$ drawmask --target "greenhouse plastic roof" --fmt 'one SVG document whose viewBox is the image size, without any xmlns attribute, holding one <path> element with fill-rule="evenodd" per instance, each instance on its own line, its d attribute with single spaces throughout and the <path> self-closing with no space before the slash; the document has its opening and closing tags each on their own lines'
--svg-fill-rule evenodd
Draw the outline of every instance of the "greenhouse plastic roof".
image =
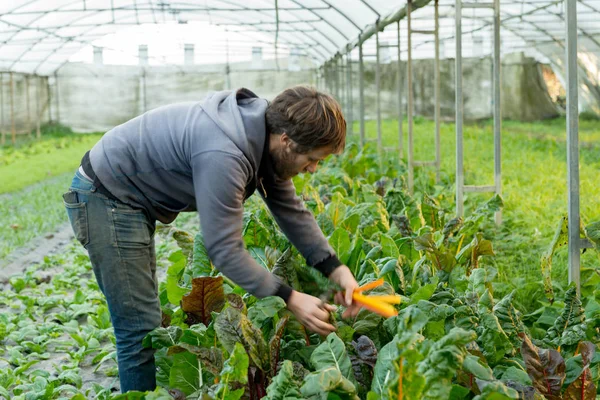
<svg viewBox="0 0 600 400">
<path fill-rule="evenodd" d="M 82 48 L 109 34 L 130 26 L 150 23 L 206 21 L 249 36 L 260 35 L 261 44 L 296 50 L 321 64 L 336 54 L 352 50 L 360 37 L 370 36 L 377 21 L 381 24 L 391 24 L 379 37 L 390 44 L 397 42 L 396 21 L 405 15 L 406 0 L 394 1 L 382 0 L 4 0 L 0 4 L 0 70 L 50 75 Z M 538 49 L 543 54 L 556 53 L 556 48 L 562 48 L 565 34 L 563 0 L 501 0 L 502 52 Z M 463 9 L 463 56 L 476 55 L 491 50 L 492 9 Z M 600 52 L 600 0 L 578 0 L 579 50 L 599 56 Z M 440 36 L 443 45 L 442 57 L 454 57 L 454 0 L 439 0 L 440 24 Z M 414 0 L 415 6 L 423 6 L 413 13 L 413 29 L 433 29 L 434 2 L 430 0 Z M 431 37 L 415 34 L 412 40 L 416 57 L 433 57 L 433 42 Z M 406 52 L 406 25 L 401 21 L 401 51 Z M 371 40 L 365 43 L 365 48 L 373 47 L 375 43 Z"/>
</svg>

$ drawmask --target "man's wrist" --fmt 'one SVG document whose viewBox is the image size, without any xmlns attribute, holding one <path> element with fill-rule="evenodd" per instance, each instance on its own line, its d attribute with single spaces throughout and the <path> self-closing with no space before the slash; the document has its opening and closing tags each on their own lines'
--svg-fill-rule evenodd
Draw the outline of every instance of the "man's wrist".
<svg viewBox="0 0 600 400">
<path fill-rule="evenodd" d="M 342 265 L 342 263 L 335 254 L 314 265 L 314 268 L 318 270 L 323 274 L 328 277 L 330 276 L 333 271 L 337 268 Z"/>
<path fill-rule="evenodd" d="M 286 303 L 287 304 L 288 303 L 290 298 L 293 291 L 293 289 L 288 285 L 284 283 L 281 283 L 278 288 L 274 295 L 277 296 L 281 297 Z"/>
</svg>

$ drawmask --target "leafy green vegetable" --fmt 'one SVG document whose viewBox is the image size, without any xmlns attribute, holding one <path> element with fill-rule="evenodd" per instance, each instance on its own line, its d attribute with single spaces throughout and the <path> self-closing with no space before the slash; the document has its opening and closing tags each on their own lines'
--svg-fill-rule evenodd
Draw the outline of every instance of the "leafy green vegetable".
<svg viewBox="0 0 600 400">
<path fill-rule="evenodd" d="M 574 347 L 582 340 L 586 340 L 586 335 L 587 325 L 585 316 L 585 312 L 582 306 L 581 301 L 577 295 L 576 289 L 573 285 L 565 294 L 565 306 L 561 315 L 555 320 L 554 324 L 548 331 L 544 341 L 548 345 L 558 348 L 559 347 L 570 346 Z"/>
<path fill-rule="evenodd" d="M 532 344 L 528 336 L 521 334 L 523 340 L 521 348 L 521 354 L 525 363 L 527 372 L 533 383 L 533 386 L 543 395 L 551 400 L 556 399 L 560 399 L 560 393 L 563 382 L 565 378 L 565 364 L 563 358 L 556 350 L 550 349 L 539 349 Z"/>
<path fill-rule="evenodd" d="M 331 367 L 339 370 L 342 375 L 352 383 L 354 380 L 352 365 L 344 343 L 339 338 L 335 333 L 332 333 L 327 336 L 327 340 L 317 347 L 312 354 L 310 358 L 311 365 L 317 370 L 320 370 Z"/>
<path fill-rule="evenodd" d="M 294 377 L 293 365 L 291 361 L 285 360 L 282 365 L 277 375 L 276 375 L 267 389 L 267 393 L 266 400 L 282 400 L 303 399 L 299 391 L 300 387 Z"/>
<path fill-rule="evenodd" d="M 223 287 L 223 277 L 200 277 L 192 279 L 192 290 L 189 294 L 182 297 L 181 309 L 187 314 L 186 324 L 193 325 L 200 322 L 207 325 L 211 322 L 211 312 L 220 312 L 225 302 Z"/>
</svg>

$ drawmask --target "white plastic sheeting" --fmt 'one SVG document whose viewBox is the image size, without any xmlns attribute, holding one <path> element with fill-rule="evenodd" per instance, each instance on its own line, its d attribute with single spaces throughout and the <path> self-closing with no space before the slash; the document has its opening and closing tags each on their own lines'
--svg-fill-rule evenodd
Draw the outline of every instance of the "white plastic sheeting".
<svg viewBox="0 0 600 400">
<path fill-rule="evenodd" d="M 401 16 L 407 1 L 371 0 L 5 0 L 0 3 L 0 70 L 50 75 L 63 65 L 77 51 L 110 33 L 133 25 L 151 23 L 205 21 L 227 27 L 230 31 L 239 32 L 261 43 L 283 49 L 295 49 L 320 64 L 336 53 L 351 50 L 365 32 L 372 33 L 376 21 L 388 23 Z M 551 42 L 561 47 L 564 37 L 564 19 L 563 0 L 501 0 L 502 33 L 502 49 L 504 53 L 525 50 L 539 57 L 548 56 L 536 51 Z M 463 13 L 463 55 L 467 57 L 491 50 L 491 10 L 473 9 Z M 600 0 L 578 0 L 578 24 L 580 37 L 586 39 L 589 46 L 580 50 L 596 56 L 600 53 Z M 442 57 L 454 57 L 454 0 L 439 0 L 441 21 Z M 414 0 L 415 6 L 424 6 L 413 13 L 413 29 L 426 29 L 433 24 L 433 0 Z M 414 58 L 430 58 L 433 53 L 432 37 L 413 35 Z M 394 23 L 379 38 L 395 43 Z M 406 50 L 406 35 L 402 34 L 402 50 Z"/>
</svg>

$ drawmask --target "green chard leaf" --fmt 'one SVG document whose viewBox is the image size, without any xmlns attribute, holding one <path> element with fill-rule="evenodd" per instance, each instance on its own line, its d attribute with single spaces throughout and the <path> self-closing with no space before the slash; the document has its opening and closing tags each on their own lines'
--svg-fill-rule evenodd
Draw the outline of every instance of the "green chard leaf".
<svg viewBox="0 0 600 400">
<path fill-rule="evenodd" d="M 475 333 L 471 331 L 466 331 L 460 328 L 454 328 L 448 334 L 438 341 L 434 343 L 427 356 L 419 365 L 417 371 L 425 377 L 425 385 L 426 389 L 422 398 L 425 399 L 439 399 L 448 394 L 452 388 L 452 379 L 455 375 L 457 369 L 461 367 L 467 354 L 466 345 L 476 339 Z"/>
<path fill-rule="evenodd" d="M 586 339 L 587 322 L 586 321 L 585 312 L 580 299 L 576 292 L 576 289 L 573 285 L 565 294 L 565 306 L 560 316 L 555 320 L 554 324 L 548 331 L 544 339 L 544 343 L 555 348 L 574 347 L 582 340 Z"/>
<path fill-rule="evenodd" d="M 513 297 L 516 291 L 513 291 L 493 306 L 493 312 L 497 317 L 504 332 L 506 333 L 510 340 L 512 345 L 517 348 L 521 345 L 521 341 L 518 333 L 527 333 L 527 329 L 521 320 L 522 314 L 512 305 Z"/>
<path fill-rule="evenodd" d="M 147 348 L 151 348 L 156 349 L 166 348 L 177 345 L 183 333 L 182 329 L 177 326 L 170 326 L 166 328 L 160 327 L 155 329 L 146 335 L 142 342 L 142 345 Z"/>
<path fill-rule="evenodd" d="M 315 349 L 310 358 L 311 364 L 317 371 L 325 368 L 333 367 L 339 370 L 344 377 L 354 383 L 354 376 L 351 361 L 348 355 L 345 345 L 335 333 L 328 334 L 328 336 L 326 341 L 321 344 Z"/>
<path fill-rule="evenodd" d="M 547 251 L 542 255 L 541 262 L 541 270 L 544 282 L 544 289 L 548 300 L 552 303 L 554 300 L 554 294 L 552 284 L 552 258 L 555 252 L 562 247 L 566 246 L 568 243 L 568 216 L 564 215 L 560 220 L 557 226 L 554 237 Z"/>
<path fill-rule="evenodd" d="M 332 366 L 310 374 L 305 377 L 304 382 L 300 390 L 303 398 L 314 400 L 327 400 L 330 398 L 339 398 L 343 399 L 360 400 L 356 393 L 356 388 L 354 384 L 341 373 L 340 369 Z"/>
<path fill-rule="evenodd" d="M 267 396 L 262 399 L 269 400 L 285 400 L 302 399 L 299 386 L 294 378 L 294 373 L 292 361 L 285 360 L 282 365 L 277 375 L 273 379 L 267 389 Z"/>
<path fill-rule="evenodd" d="M 189 395 L 201 389 L 204 384 L 202 373 L 203 375 L 202 365 L 198 357 L 198 356 L 187 351 L 182 351 L 172 355 L 173 361 L 170 371 L 169 385 L 173 388 L 176 388 Z"/>
<path fill-rule="evenodd" d="M 248 313 L 248 317 L 253 324 L 257 327 L 262 327 L 265 322 L 272 319 L 280 310 L 286 307 L 284 300 L 280 297 L 276 296 L 271 296 L 260 299 L 253 306 L 249 308 Z"/>
<path fill-rule="evenodd" d="M 213 386 L 209 391 L 213 398 L 217 398 L 225 400 L 238 400 L 243 396 L 248 379 L 249 358 L 244 347 L 241 343 L 236 343 L 234 346 L 229 358 L 225 362 L 219 378 L 219 383 Z"/>
<path fill-rule="evenodd" d="M 279 360 L 281 344 L 281 339 L 284 333 L 287 324 L 289 320 L 289 316 L 285 316 L 278 321 L 278 322 L 273 335 L 269 341 L 269 348 L 271 371 L 271 376 L 274 376 L 276 374 L 276 370 Z"/>
<path fill-rule="evenodd" d="M 238 310 L 232 307 L 229 307 L 219 314 L 215 322 L 215 330 L 221 343 L 230 354 L 234 350 L 236 343 L 241 343 L 248 353 L 254 365 L 265 372 L 269 370 L 269 354 L 266 343 L 260 331 L 251 322 L 247 317 Z"/>
</svg>

